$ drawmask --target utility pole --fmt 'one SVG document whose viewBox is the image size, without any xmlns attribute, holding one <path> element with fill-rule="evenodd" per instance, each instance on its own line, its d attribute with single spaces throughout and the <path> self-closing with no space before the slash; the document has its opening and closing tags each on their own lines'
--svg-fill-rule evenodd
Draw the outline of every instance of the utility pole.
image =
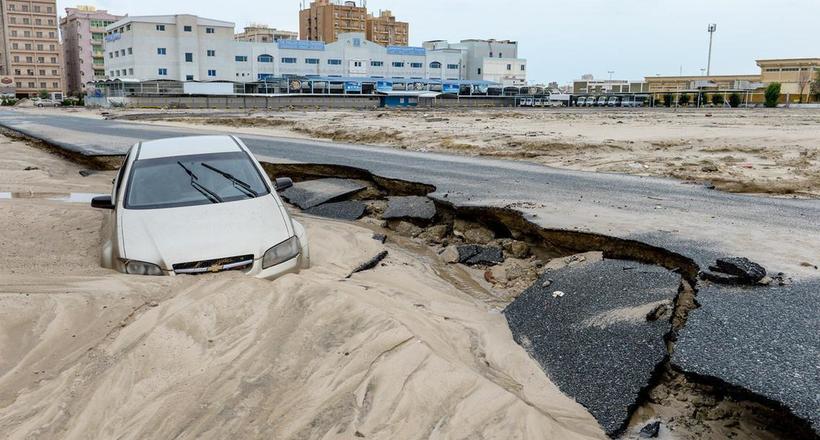
<svg viewBox="0 0 820 440">
<path fill-rule="evenodd" d="M 613 73 L 614 75 L 615 71 L 608 71 L 609 76 L 609 80 L 612 81 Z"/>
<path fill-rule="evenodd" d="M 707 76 L 710 76 L 711 61 L 712 49 L 713 36 L 716 29 L 716 24 L 708 24 L 709 40 L 709 44 L 708 57 L 706 73 Z"/>
</svg>

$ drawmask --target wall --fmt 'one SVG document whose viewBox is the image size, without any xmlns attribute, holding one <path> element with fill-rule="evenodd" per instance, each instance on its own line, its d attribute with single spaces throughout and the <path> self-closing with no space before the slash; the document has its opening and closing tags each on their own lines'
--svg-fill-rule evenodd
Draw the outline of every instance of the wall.
<svg viewBox="0 0 820 440">
<path fill-rule="evenodd" d="M 302 108 L 357 108 L 362 109 L 379 107 L 379 96 L 373 96 L 278 96 L 274 97 L 254 96 L 221 96 L 199 97 L 186 96 L 176 97 L 165 96 L 151 97 L 124 97 L 125 104 L 131 107 L 154 108 L 184 108 L 197 109 L 202 108 L 225 109 L 278 109 L 291 107 Z M 462 97 L 458 99 L 419 99 L 419 107 L 449 108 L 454 107 L 499 107 L 514 106 L 515 98 L 487 97 Z M 105 102 L 101 101 L 93 103 L 105 106 Z"/>
</svg>

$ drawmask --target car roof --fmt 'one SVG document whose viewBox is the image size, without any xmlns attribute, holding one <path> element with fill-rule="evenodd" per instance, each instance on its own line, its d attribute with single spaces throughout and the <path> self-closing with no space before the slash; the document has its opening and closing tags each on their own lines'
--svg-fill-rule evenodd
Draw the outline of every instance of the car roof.
<svg viewBox="0 0 820 440">
<path fill-rule="evenodd" d="M 243 151 L 238 143 L 232 136 L 224 135 L 211 135 L 209 136 L 193 136 L 168 138 L 142 142 L 139 147 L 139 151 L 136 160 L 140 160 L 189 155 L 198 154 L 206 154 Z"/>
</svg>

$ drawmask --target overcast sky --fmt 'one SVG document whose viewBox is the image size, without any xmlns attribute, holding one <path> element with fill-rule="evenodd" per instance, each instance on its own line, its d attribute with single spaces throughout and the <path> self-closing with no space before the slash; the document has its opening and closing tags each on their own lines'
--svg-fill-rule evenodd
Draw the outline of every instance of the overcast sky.
<svg viewBox="0 0 820 440">
<path fill-rule="evenodd" d="M 422 41 L 433 39 L 459 40 L 469 38 L 513 39 L 519 41 L 519 56 L 528 60 L 529 81 L 534 82 L 558 81 L 563 84 L 590 72 L 599 78 L 607 78 L 611 70 L 617 79 L 640 79 L 645 76 L 682 74 L 699 75 L 706 66 L 708 45 L 707 24 L 718 24 L 713 47 L 712 74 L 742 74 L 759 72 L 755 58 L 820 57 L 820 34 L 817 30 L 820 5 L 818 0 L 502 0 L 368 0 L 368 10 L 390 9 L 399 19 L 410 23 L 410 45 L 420 45 Z M 117 14 L 143 15 L 187 13 L 235 22 L 238 30 L 250 22 L 265 23 L 273 27 L 298 31 L 299 0 L 191 0 L 58 0 L 59 10 L 78 4 L 90 4 Z"/>
</svg>

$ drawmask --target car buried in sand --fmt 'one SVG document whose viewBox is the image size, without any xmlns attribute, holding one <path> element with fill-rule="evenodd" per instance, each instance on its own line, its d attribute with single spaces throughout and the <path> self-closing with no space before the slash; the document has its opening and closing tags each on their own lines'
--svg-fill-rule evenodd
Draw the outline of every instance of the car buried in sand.
<svg viewBox="0 0 820 440">
<path fill-rule="evenodd" d="M 114 181 L 111 195 L 94 197 L 91 206 L 105 210 L 102 231 L 102 265 L 128 274 L 149 275 L 197 274 L 235 270 L 260 278 L 271 279 L 309 267 L 310 260 L 306 232 L 302 225 L 291 219 L 277 193 L 293 185 L 289 178 L 278 178 L 272 183 L 264 170 L 240 139 L 234 136 L 193 136 L 142 142 L 131 147 Z"/>
</svg>

